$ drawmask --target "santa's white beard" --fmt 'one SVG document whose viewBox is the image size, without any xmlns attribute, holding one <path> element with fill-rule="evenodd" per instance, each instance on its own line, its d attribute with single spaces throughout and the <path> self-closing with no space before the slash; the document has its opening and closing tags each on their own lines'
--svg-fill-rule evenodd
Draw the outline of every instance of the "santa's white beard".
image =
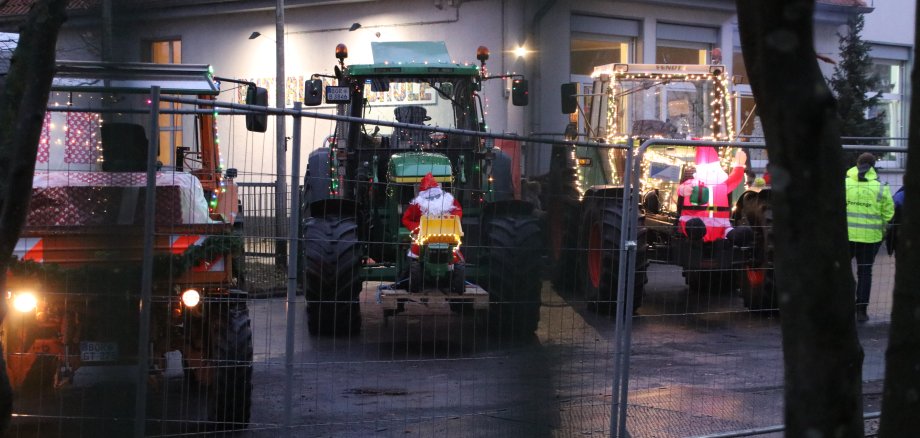
<svg viewBox="0 0 920 438">
<path fill-rule="evenodd" d="M 716 163 L 709 163 L 701 165 L 697 165 L 694 177 L 696 180 L 701 181 L 708 185 L 723 184 L 728 178 L 728 174 Z"/>
<path fill-rule="evenodd" d="M 412 202 L 420 207 L 421 213 L 428 216 L 437 216 L 450 214 L 454 208 L 454 199 L 450 193 L 445 192 L 439 188 L 435 187 L 419 193 L 419 194 Z"/>
</svg>

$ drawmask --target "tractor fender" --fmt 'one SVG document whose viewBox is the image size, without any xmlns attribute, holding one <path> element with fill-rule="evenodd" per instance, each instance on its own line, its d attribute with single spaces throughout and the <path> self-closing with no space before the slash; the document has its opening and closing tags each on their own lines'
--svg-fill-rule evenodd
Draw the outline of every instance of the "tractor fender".
<svg viewBox="0 0 920 438">
<path fill-rule="evenodd" d="M 307 205 L 306 211 L 309 217 L 324 217 L 328 216 L 353 217 L 359 214 L 358 204 L 354 200 L 330 198 L 326 199 L 314 200 Z"/>
<path fill-rule="evenodd" d="M 625 191 L 623 186 L 607 185 L 597 185 L 589 188 L 584 194 L 584 198 L 617 198 L 622 199 Z"/>
<path fill-rule="evenodd" d="M 496 150 L 492 162 L 492 181 L 494 200 L 503 202 L 514 199 L 515 195 L 512 167 L 512 160 L 510 156 L 501 150 Z"/>
<path fill-rule="evenodd" d="M 330 148 L 324 147 L 315 150 L 309 154 L 302 195 L 304 204 L 308 204 L 316 201 L 328 199 L 330 196 Z"/>
</svg>

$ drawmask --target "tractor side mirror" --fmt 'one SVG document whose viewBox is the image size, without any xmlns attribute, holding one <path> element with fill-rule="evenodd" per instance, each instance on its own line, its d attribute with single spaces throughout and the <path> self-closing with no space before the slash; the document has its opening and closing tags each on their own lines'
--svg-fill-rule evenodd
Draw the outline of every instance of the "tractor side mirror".
<svg viewBox="0 0 920 438">
<path fill-rule="evenodd" d="M 512 96 L 512 104 L 515 106 L 526 106 L 529 102 L 529 87 L 527 79 L 513 79 L 512 82 L 511 92 Z"/>
<path fill-rule="evenodd" d="M 323 84 L 321 79 L 313 79 L 305 82 L 304 101 L 304 105 L 309 106 L 317 106 L 322 104 L 323 92 L 322 94 Z"/>
<path fill-rule="evenodd" d="M 268 92 L 266 88 L 256 87 L 251 85 L 247 87 L 246 100 L 246 105 L 251 105 L 267 107 L 268 103 Z M 259 132 L 264 133 L 267 129 L 268 117 L 266 113 L 260 113 L 256 114 L 250 113 L 245 115 L 246 130 L 253 132 Z"/>
<path fill-rule="evenodd" d="M 565 83 L 561 85 L 561 110 L 563 114 L 571 114 L 576 112 L 577 108 L 577 100 L 576 96 L 577 92 L 577 83 Z"/>
</svg>

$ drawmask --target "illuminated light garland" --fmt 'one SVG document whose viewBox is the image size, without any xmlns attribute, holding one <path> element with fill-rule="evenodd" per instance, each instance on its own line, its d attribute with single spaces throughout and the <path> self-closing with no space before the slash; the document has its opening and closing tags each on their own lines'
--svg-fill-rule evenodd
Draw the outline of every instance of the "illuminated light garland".
<svg viewBox="0 0 920 438">
<path fill-rule="evenodd" d="M 729 141 L 735 137 L 732 103 L 729 89 L 731 85 L 726 75 L 698 74 L 631 73 L 609 69 L 593 71 L 591 77 L 596 79 L 606 75 L 611 76 L 612 86 L 608 86 L 605 94 L 608 105 L 606 113 L 606 125 L 611 128 L 609 132 L 600 132 L 601 136 L 610 144 L 622 144 L 628 141 L 628 135 L 618 133 L 619 129 L 618 122 L 621 116 L 615 95 L 616 87 L 621 81 L 641 79 L 695 81 L 707 80 L 713 85 L 709 92 L 710 120 L 709 129 L 712 135 L 700 137 L 700 140 Z M 667 191 L 673 190 L 677 183 L 649 177 L 651 162 L 661 162 L 683 166 L 685 160 L 648 150 L 645 159 L 640 164 L 640 182 L 643 186 L 650 184 Z M 724 168 L 730 163 L 733 156 L 731 148 L 720 148 L 720 161 Z M 612 153 L 608 152 L 611 168 L 615 168 Z M 615 175 L 613 184 L 618 184 L 621 179 L 621 175 Z M 660 96 L 660 90 L 656 89 L 655 94 Z M 657 135 L 649 138 L 664 138 Z M 670 203 L 670 199 L 662 201 Z M 579 185 L 582 178 L 578 178 Z M 583 187 L 579 186 L 579 192 Z"/>
</svg>

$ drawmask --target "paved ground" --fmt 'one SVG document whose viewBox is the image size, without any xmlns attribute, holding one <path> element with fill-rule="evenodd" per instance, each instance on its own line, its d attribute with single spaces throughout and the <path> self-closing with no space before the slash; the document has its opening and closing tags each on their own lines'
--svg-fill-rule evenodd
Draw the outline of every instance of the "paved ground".
<svg viewBox="0 0 920 438">
<path fill-rule="evenodd" d="M 614 324 L 611 319 L 591 313 L 580 300 L 561 296 L 545 283 L 540 326 L 534 338 L 514 344 L 489 337 L 484 326 L 445 310 L 411 306 L 408 313 L 385 322 L 374 300 L 374 286 L 369 284 L 363 295 L 364 329 L 357 336 L 319 339 L 307 336 L 302 296 L 293 303 L 296 319 L 293 363 L 286 363 L 286 304 L 283 298 L 253 300 L 251 308 L 255 338 L 255 389 L 251 428 L 234 436 L 275 437 L 286 422 L 287 396 L 296 437 L 480 436 L 563 437 L 608 436 L 612 396 Z M 779 319 L 743 310 L 739 299 L 723 297 L 689 297 L 678 270 L 671 266 L 653 265 L 648 295 L 634 322 L 629 375 L 628 429 L 633 437 L 690 437 L 781 424 L 782 408 L 782 373 Z M 105 378 L 85 372 L 74 389 L 38 401 L 53 418 L 18 418 L 12 436 L 121 436 L 129 432 L 133 413 L 132 370 L 104 370 Z M 890 297 L 890 262 L 880 257 L 870 323 L 859 326 L 859 335 L 866 354 L 864 373 L 867 412 L 877 411 L 888 325 L 884 322 Z M 194 421 L 202 415 L 193 395 L 181 379 L 151 388 L 150 417 L 186 418 L 191 421 L 151 423 L 151 435 L 194 435 L 202 426 Z"/>
</svg>

